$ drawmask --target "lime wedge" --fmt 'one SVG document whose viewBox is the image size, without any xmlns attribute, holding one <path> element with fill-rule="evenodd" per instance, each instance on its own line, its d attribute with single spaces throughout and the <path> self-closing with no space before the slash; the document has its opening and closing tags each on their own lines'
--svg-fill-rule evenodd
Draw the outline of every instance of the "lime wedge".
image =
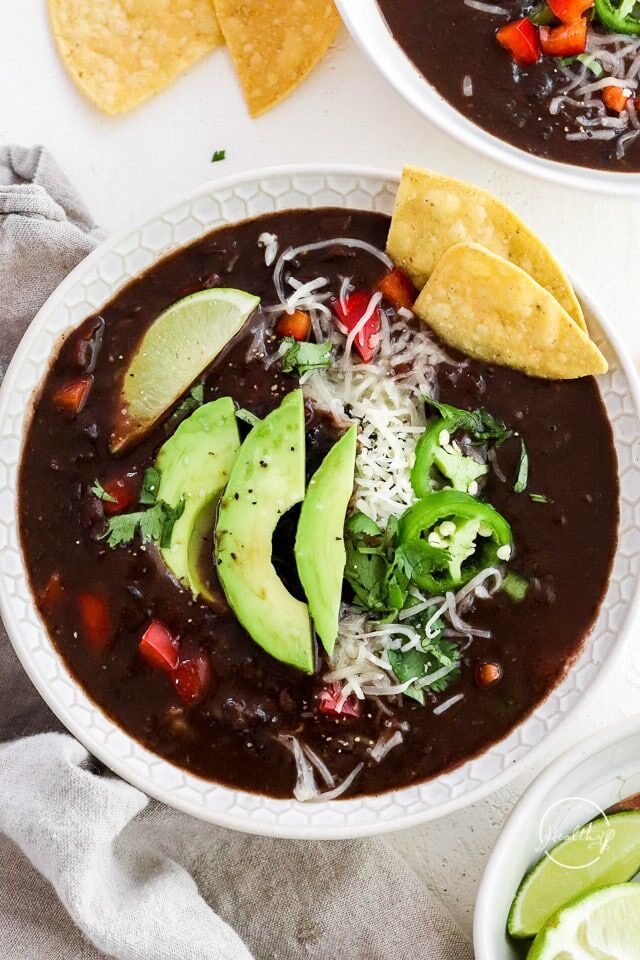
<svg viewBox="0 0 640 960">
<path fill-rule="evenodd" d="M 549 918 L 568 902 L 606 885 L 622 883 L 631 879 L 640 871 L 640 811 L 636 810 L 600 818 L 589 823 L 563 840 L 547 853 L 523 880 L 515 896 L 508 919 L 508 931 L 515 938 L 528 938 L 536 935 Z"/>
<path fill-rule="evenodd" d="M 176 302 L 156 319 L 144 335 L 124 376 L 110 445 L 113 453 L 121 452 L 144 435 L 206 369 L 241 328 L 260 303 L 259 298 L 240 290 L 215 288 L 196 293 Z"/>
<path fill-rule="evenodd" d="M 581 897 L 557 913 L 537 935 L 526 960 L 640 960 L 640 884 L 626 883 L 604 888 Z"/>
</svg>

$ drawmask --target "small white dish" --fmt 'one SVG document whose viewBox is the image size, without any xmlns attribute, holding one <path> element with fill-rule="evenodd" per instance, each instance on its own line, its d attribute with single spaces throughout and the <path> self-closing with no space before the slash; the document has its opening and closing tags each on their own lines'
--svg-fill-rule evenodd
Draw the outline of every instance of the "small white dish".
<svg viewBox="0 0 640 960">
<path fill-rule="evenodd" d="M 560 838 L 600 814 L 619 801 L 640 792 L 640 719 L 635 717 L 609 727 L 568 750 L 536 778 L 517 804 L 505 824 L 486 867 L 476 902 L 474 917 L 474 946 L 476 960 L 521 960 L 522 951 L 506 932 L 506 922 L 513 898 L 524 875 L 557 840 L 548 837 Z"/>
<path fill-rule="evenodd" d="M 640 196 L 640 173 L 625 173 L 587 168 L 550 160 L 532 155 L 491 134 L 464 116 L 443 98 L 424 77 L 398 44 L 391 32 L 376 0 L 336 0 L 337 6 L 350 33 L 363 51 L 402 97 L 426 118 L 469 147 L 492 159 L 524 173 L 570 187 L 590 190 L 611 195 Z"/>
<path fill-rule="evenodd" d="M 0 610 L 18 657 L 43 698 L 75 737 L 116 773 L 157 799 L 209 822 L 257 834 L 318 839 L 353 837 L 405 828 L 449 813 L 495 790 L 519 769 L 519 763 L 548 748 L 549 738 L 587 690 L 596 685 L 615 660 L 639 615 L 637 589 L 640 573 L 632 560 L 640 547 L 637 513 L 640 502 L 640 389 L 632 363 L 600 310 L 580 294 L 593 335 L 610 360 L 611 371 L 598 381 L 614 430 L 622 487 L 620 541 L 608 591 L 594 629 L 583 650 L 559 686 L 522 724 L 483 754 L 430 781 L 377 796 L 312 804 L 269 798 L 232 789 L 198 778 L 148 751 L 99 710 L 68 671 L 41 622 L 29 588 L 17 523 L 17 489 L 22 440 L 32 401 L 60 337 L 96 311 L 128 281 L 168 253 L 225 224 L 280 209 L 333 206 L 391 213 L 399 180 L 388 172 L 348 166 L 323 165 L 278 167 L 218 180 L 183 195 L 143 222 L 105 242 L 67 277 L 35 317 L 17 351 L 0 390 Z"/>
</svg>

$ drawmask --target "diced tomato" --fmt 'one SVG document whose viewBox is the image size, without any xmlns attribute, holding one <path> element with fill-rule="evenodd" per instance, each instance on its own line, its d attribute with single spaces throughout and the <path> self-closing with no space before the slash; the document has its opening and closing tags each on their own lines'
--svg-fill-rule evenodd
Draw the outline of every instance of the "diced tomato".
<svg viewBox="0 0 640 960">
<path fill-rule="evenodd" d="M 524 18 L 505 25 L 497 30 L 496 37 L 501 46 L 510 52 L 514 61 L 522 67 L 536 62 L 540 57 L 540 43 L 538 29 L 529 18 Z"/>
<path fill-rule="evenodd" d="M 67 384 L 58 390 L 53 398 L 54 405 L 61 412 L 74 416 L 81 412 L 88 398 L 93 382 L 93 376 L 89 375 L 78 379 Z"/>
<path fill-rule="evenodd" d="M 105 514 L 111 515 L 127 509 L 137 503 L 140 490 L 139 476 L 134 472 L 130 472 L 121 476 L 106 480 L 103 484 L 103 489 L 109 496 L 114 498 L 115 503 L 108 499 L 102 501 Z"/>
<path fill-rule="evenodd" d="M 400 268 L 396 267 L 383 276 L 378 283 L 377 288 L 383 295 L 385 299 L 397 309 L 403 308 L 410 309 L 413 305 L 417 297 L 417 292 L 409 276 Z"/>
<path fill-rule="evenodd" d="M 360 704 L 357 698 L 352 694 L 344 701 L 338 710 L 341 697 L 342 687 L 339 682 L 334 682 L 322 690 L 319 696 L 319 711 L 327 715 L 336 717 L 345 716 L 356 718 L 360 716 Z"/>
<path fill-rule="evenodd" d="M 307 341 L 311 330 L 311 320 L 308 314 L 300 310 L 296 310 L 291 314 L 284 313 L 276 325 L 276 331 L 280 337 L 291 337 L 298 341 Z"/>
<path fill-rule="evenodd" d="M 180 647 L 178 638 L 174 636 L 160 620 L 153 620 L 144 633 L 139 644 L 139 652 L 149 665 L 169 673 L 175 670 L 179 663 Z"/>
<path fill-rule="evenodd" d="M 570 23 L 551 28 L 543 26 L 539 29 L 541 47 L 544 54 L 553 57 L 566 57 L 578 55 L 584 52 L 586 48 L 587 32 L 587 19 L 580 18 Z"/>
<path fill-rule="evenodd" d="M 347 334 L 351 332 L 363 318 L 370 306 L 372 295 L 364 291 L 355 291 L 346 296 L 344 309 L 339 299 L 331 302 L 338 321 L 338 325 L 342 332 Z M 370 362 L 376 351 L 376 338 L 380 331 L 381 324 L 379 308 L 377 306 L 356 337 L 354 343 L 362 359 L 366 363 Z"/>
<path fill-rule="evenodd" d="M 64 593 L 64 587 L 60 573 L 56 571 L 51 575 L 40 596 L 42 607 L 47 611 L 53 610 L 62 600 Z"/>
<path fill-rule="evenodd" d="M 212 678 L 211 664 L 206 654 L 199 654 L 194 657 L 179 664 L 173 672 L 172 677 L 178 695 L 185 704 L 193 704 L 202 700 L 210 686 Z"/>
<path fill-rule="evenodd" d="M 619 113 L 624 111 L 631 97 L 623 89 L 617 86 L 608 86 L 603 89 L 602 97 L 606 107 L 610 110 Z"/>
<path fill-rule="evenodd" d="M 594 0 L 547 0 L 549 6 L 557 18 L 566 24 L 570 24 L 582 17 L 584 13 L 594 5 Z"/>
<path fill-rule="evenodd" d="M 104 652 L 110 644 L 113 638 L 113 631 L 109 607 L 105 598 L 98 593 L 83 593 L 78 595 L 77 601 L 86 638 L 92 648 L 97 652 Z"/>
</svg>

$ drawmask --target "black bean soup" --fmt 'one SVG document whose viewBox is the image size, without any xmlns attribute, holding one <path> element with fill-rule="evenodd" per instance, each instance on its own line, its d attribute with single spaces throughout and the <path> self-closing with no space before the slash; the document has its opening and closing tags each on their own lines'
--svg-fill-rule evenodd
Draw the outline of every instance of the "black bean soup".
<svg viewBox="0 0 640 960">
<path fill-rule="evenodd" d="M 606 587 L 617 537 L 618 480 L 611 430 L 594 379 L 552 383 L 474 361 L 440 365 L 436 385 L 441 400 L 467 408 L 484 407 L 526 436 L 530 465 L 530 489 L 544 491 L 549 503 L 537 503 L 491 475 L 486 496 L 511 523 L 520 567 L 533 586 L 518 605 L 502 594 L 467 614 L 471 623 L 491 631 L 491 639 L 476 638 L 463 654 L 461 677 L 450 690 L 465 696 L 441 716 L 405 697 L 396 697 L 384 711 L 368 700 L 359 717 L 325 715 L 317 709 L 324 667 L 308 677 L 275 661 L 252 642 L 223 601 L 215 606 L 197 600 L 170 577 L 152 546 L 110 549 L 103 538 L 104 504 L 90 491 L 94 480 L 127 472 L 139 478 L 167 437 L 166 422 L 116 461 L 108 448 L 117 384 L 142 334 L 164 308 L 185 294 L 216 285 L 237 287 L 261 296 L 263 307 L 274 302 L 273 272 L 256 240 L 264 231 L 277 234 L 282 248 L 340 236 L 361 238 L 384 250 L 390 220 L 381 214 L 324 209 L 275 214 L 217 231 L 164 260 L 124 288 L 102 311 L 68 336 L 44 381 L 25 443 L 20 480 L 20 526 L 32 588 L 53 642 L 87 693 L 115 721 L 148 748 L 189 771 L 218 782 L 277 797 L 290 797 L 295 779 L 294 760 L 275 735 L 294 732 L 324 760 L 337 779 L 346 776 L 361 759 L 365 765 L 350 795 L 376 793 L 426 780 L 483 751 L 521 722 L 561 679 L 591 629 Z M 262 418 L 299 384 L 296 377 L 247 354 L 263 329 L 268 351 L 273 320 L 259 310 L 205 374 L 205 400 L 227 395 Z M 137 651 L 142 632 L 154 617 L 172 627 L 188 651 L 207 655 L 213 679 L 204 701 L 184 706 L 166 674 L 147 665 Z M 327 276 L 334 290 L 348 274 L 359 287 L 372 288 L 386 268 L 366 251 L 334 247 L 307 256 L 300 264 L 299 279 Z M 109 602 L 111 645 L 100 653 L 87 647 L 77 598 L 96 590 Z M 62 417 L 52 401 L 58 389 L 90 365 L 95 380 L 87 404 L 74 419 Z M 340 433 L 326 417 L 307 406 L 308 472 L 312 471 Z M 274 537 L 274 564 L 291 591 L 301 595 L 292 560 L 293 516 L 286 516 Z M 383 731 L 403 730 L 403 742 L 380 764 L 367 753 Z M 499 449 L 500 470 L 510 478 L 517 469 L 519 445 L 512 439 Z M 477 667 L 487 662 L 500 665 L 501 683 L 486 687 L 477 684 Z M 439 31 L 445 17 L 430 5 L 430 25 Z M 421 4 L 407 4 L 417 17 Z"/>
<path fill-rule="evenodd" d="M 538 157 L 586 167 L 629 172 L 640 171 L 640 140 L 633 136 L 633 123 L 627 124 L 631 142 L 623 148 L 614 129 L 617 114 L 604 108 L 599 90 L 590 95 L 592 102 L 585 108 L 583 98 L 572 93 L 555 108 L 552 101 L 571 83 L 558 58 L 546 56 L 531 64 L 518 66 L 496 40 L 496 32 L 507 23 L 528 16 L 538 5 L 530 0 L 504 0 L 492 5 L 505 13 L 475 8 L 457 0 L 378 0 L 382 12 L 396 40 L 426 79 L 463 115 L 496 136 Z M 608 115 L 609 129 L 600 129 L 597 117 Z M 584 83 L 598 79 L 585 69 Z M 639 46 L 629 53 L 629 64 L 640 51 Z M 606 37 L 597 26 L 589 27 L 593 34 Z M 619 44 L 632 43 L 638 38 L 628 37 Z M 578 119 L 587 114 L 586 123 Z"/>
</svg>

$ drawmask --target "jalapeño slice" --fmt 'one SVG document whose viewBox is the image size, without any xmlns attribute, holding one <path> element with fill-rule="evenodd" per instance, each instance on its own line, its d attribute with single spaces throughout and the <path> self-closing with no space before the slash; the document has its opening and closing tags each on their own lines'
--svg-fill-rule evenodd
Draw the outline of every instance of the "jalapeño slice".
<svg viewBox="0 0 640 960">
<path fill-rule="evenodd" d="M 442 490 L 423 498 L 406 511 L 399 522 L 399 540 L 401 544 L 425 542 L 433 546 L 442 546 L 448 552 L 448 561 L 443 570 L 423 568 L 414 572 L 413 578 L 419 587 L 434 594 L 456 589 L 467 583 L 481 571 L 510 559 L 513 543 L 511 528 L 506 519 L 489 504 L 481 502 L 466 493 L 453 490 Z"/>
</svg>

